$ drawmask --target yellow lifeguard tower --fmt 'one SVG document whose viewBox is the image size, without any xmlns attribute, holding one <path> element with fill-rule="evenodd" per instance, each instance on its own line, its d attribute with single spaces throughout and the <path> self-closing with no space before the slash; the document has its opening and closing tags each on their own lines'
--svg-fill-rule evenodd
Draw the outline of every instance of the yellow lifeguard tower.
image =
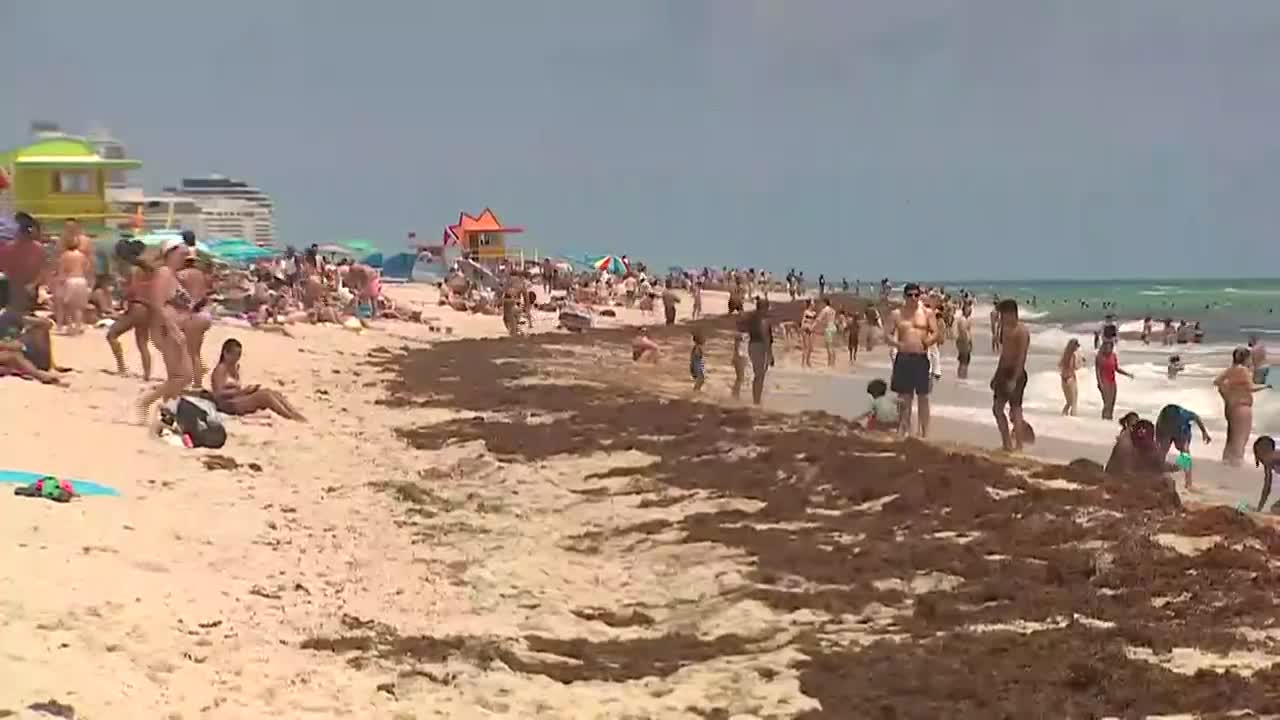
<svg viewBox="0 0 1280 720">
<path fill-rule="evenodd" d="M 31 144 L 0 153 L 0 173 L 7 175 L 11 186 L 5 204 L 16 210 L 26 211 L 40 221 L 46 233 L 57 233 L 66 218 L 76 218 L 87 233 L 96 234 L 116 227 L 130 216 L 113 212 L 106 199 L 106 185 L 111 171 L 141 168 L 141 163 L 131 159 L 109 159 L 99 156 L 89 142 L 77 137 L 60 135 L 42 138 Z"/>
</svg>

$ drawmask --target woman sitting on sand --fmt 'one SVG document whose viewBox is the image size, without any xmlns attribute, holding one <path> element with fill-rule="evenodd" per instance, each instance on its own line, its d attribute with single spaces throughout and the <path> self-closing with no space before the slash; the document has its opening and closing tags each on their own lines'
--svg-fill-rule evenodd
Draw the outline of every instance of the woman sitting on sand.
<svg viewBox="0 0 1280 720">
<path fill-rule="evenodd" d="M 1252 430 L 1253 408 L 1253 394 L 1268 387 L 1254 383 L 1250 364 L 1251 354 L 1248 348 L 1237 348 L 1233 353 L 1231 366 L 1217 377 L 1214 382 L 1224 402 L 1224 413 L 1227 424 L 1227 437 L 1223 448 L 1222 459 L 1224 463 L 1233 466 L 1242 465 L 1246 442 Z"/>
<path fill-rule="evenodd" d="M 242 344 L 234 339 L 228 339 L 223 343 L 218 363 L 211 374 L 211 386 L 216 407 L 221 412 L 229 415 L 242 416 L 262 410 L 269 410 L 284 418 L 306 423 L 306 418 L 277 391 L 264 388 L 258 385 L 244 386 L 240 385 L 240 373 L 239 362 L 242 356 Z"/>
<path fill-rule="evenodd" d="M 1077 411 L 1078 389 L 1077 374 L 1082 364 L 1078 351 L 1079 347 L 1079 339 L 1072 338 L 1068 342 L 1059 361 L 1058 366 L 1065 403 L 1061 414 L 1065 416 L 1075 416 Z"/>
</svg>

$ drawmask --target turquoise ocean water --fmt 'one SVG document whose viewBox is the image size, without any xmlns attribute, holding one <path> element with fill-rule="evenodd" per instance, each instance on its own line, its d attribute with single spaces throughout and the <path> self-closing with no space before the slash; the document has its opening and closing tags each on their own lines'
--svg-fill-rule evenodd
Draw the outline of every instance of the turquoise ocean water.
<svg viewBox="0 0 1280 720">
<path fill-rule="evenodd" d="M 963 288 L 976 293 L 981 301 L 989 302 L 994 295 L 1016 298 L 1036 323 L 1057 325 L 1068 329 L 1093 330 L 1107 312 L 1114 312 L 1125 325 L 1151 315 L 1159 329 L 1161 318 L 1172 317 L 1175 321 L 1200 322 L 1210 342 L 1242 341 L 1251 333 L 1280 336 L 1280 278 L 1202 280 L 1157 280 L 961 282 L 945 284 L 950 289 Z"/>
</svg>

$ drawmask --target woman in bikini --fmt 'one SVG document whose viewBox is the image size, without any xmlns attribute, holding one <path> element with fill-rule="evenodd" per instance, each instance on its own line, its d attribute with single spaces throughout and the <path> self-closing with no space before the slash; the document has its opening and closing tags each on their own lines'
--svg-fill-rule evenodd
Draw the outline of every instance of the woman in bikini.
<svg viewBox="0 0 1280 720">
<path fill-rule="evenodd" d="M 182 324 L 190 313 L 192 304 L 189 294 L 178 280 L 177 273 L 185 263 L 187 252 L 181 240 L 172 240 L 163 244 L 162 264 L 153 271 L 147 302 L 150 337 L 161 354 L 167 373 L 167 380 L 141 395 L 138 402 L 139 419 L 148 427 L 152 406 L 159 400 L 169 400 L 177 397 L 192 381 L 194 373 Z"/>
<path fill-rule="evenodd" d="M 814 308 L 812 299 L 806 299 L 801 321 L 802 361 L 802 367 L 812 367 L 812 356 L 814 349 L 814 334 L 817 324 L 818 313 Z"/>
<path fill-rule="evenodd" d="M 242 356 L 242 344 L 234 339 L 228 339 L 223 343 L 218 362 L 211 375 L 211 385 L 215 404 L 218 410 L 229 415 L 240 416 L 263 410 L 269 410 L 284 418 L 306 423 L 306 418 L 277 391 L 255 385 L 241 386 L 239 362 Z"/>
<path fill-rule="evenodd" d="M 1061 414 L 1065 416 L 1075 416 L 1077 411 L 1078 392 L 1077 373 L 1081 367 L 1081 360 L 1078 352 L 1079 344 L 1078 339 L 1072 338 L 1068 342 L 1059 361 L 1058 366 L 1065 403 Z"/>
<path fill-rule="evenodd" d="M 1238 466 L 1242 464 L 1247 441 L 1252 429 L 1253 409 L 1253 394 L 1268 386 L 1255 384 L 1249 364 L 1251 352 L 1246 348 L 1237 348 L 1233 353 L 1231 366 L 1217 377 L 1214 382 L 1224 402 L 1224 413 L 1227 424 L 1227 437 L 1223 448 L 1222 461 L 1229 466 Z"/>
<path fill-rule="evenodd" d="M 116 362 L 118 374 L 124 375 L 126 371 L 124 351 L 118 338 L 130 330 L 134 331 L 135 339 L 142 363 L 144 381 L 149 381 L 151 376 L 152 360 L 149 348 L 149 333 L 150 315 L 147 304 L 150 293 L 150 287 L 154 274 L 154 268 L 140 260 L 143 244 L 122 240 L 116 247 L 116 258 L 131 266 L 125 292 L 125 310 L 114 322 L 107 333 L 106 338 Z"/>
<path fill-rule="evenodd" d="M 200 387 L 206 370 L 201 357 L 202 347 L 205 336 L 212 324 L 212 317 L 206 308 L 209 290 L 209 281 L 205 272 L 196 265 L 196 258 L 189 254 L 176 272 L 176 278 L 191 299 L 191 308 L 182 320 L 181 327 L 186 339 L 186 346 L 194 374 L 192 380 L 192 387 Z"/>
</svg>

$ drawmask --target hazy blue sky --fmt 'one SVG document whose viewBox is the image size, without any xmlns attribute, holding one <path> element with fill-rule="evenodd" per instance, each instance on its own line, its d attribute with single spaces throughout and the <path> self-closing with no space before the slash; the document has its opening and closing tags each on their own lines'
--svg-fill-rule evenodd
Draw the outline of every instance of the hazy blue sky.
<svg viewBox="0 0 1280 720">
<path fill-rule="evenodd" d="M 410 229 L 431 240 L 460 211 L 492 206 L 506 222 L 528 227 L 527 244 L 543 249 L 630 253 L 658 261 L 803 267 L 813 274 L 941 278 L 1275 275 L 1280 259 L 1280 8 L 1278 0 L 706 0 L 363 0 L 0 0 L 0 145 L 17 144 L 32 118 L 56 119 L 69 129 L 110 128 L 146 164 L 141 177 L 155 190 L 185 174 L 221 172 L 256 182 L 277 198 L 279 236 L 293 245 L 362 235 L 396 249 Z"/>
</svg>

